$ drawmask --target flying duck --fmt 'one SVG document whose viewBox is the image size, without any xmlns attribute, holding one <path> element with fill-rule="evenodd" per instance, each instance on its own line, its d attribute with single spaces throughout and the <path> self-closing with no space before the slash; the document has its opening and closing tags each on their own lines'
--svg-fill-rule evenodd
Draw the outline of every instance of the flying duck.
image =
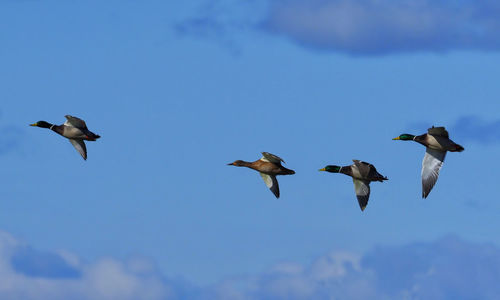
<svg viewBox="0 0 500 300">
<path fill-rule="evenodd" d="M 450 139 L 448 133 L 445 129 L 445 127 L 433 127 L 429 128 L 427 133 L 416 136 L 409 134 L 402 134 L 392 140 L 414 141 L 426 146 L 426 153 L 422 162 L 422 169 L 421 173 L 422 179 L 422 197 L 426 199 L 438 179 L 439 173 L 444 161 L 447 151 L 452 152 L 460 152 L 464 150 L 462 146 L 457 144 Z"/>
<path fill-rule="evenodd" d="M 370 193 L 370 182 L 375 181 L 382 182 L 389 179 L 377 172 L 376 168 L 371 164 L 363 161 L 357 160 L 353 160 L 353 164 L 348 166 L 344 166 L 328 165 L 318 171 L 326 171 L 332 173 L 341 173 L 349 176 L 353 179 L 356 196 L 360 207 L 363 212 L 366 207 L 369 199 Z"/>
<path fill-rule="evenodd" d="M 284 160 L 277 156 L 267 152 L 262 152 L 263 157 L 253 162 L 249 162 L 241 160 L 237 160 L 232 163 L 227 164 L 240 167 L 247 167 L 255 170 L 259 172 L 263 179 L 266 185 L 273 193 L 278 199 L 280 195 L 278 182 L 276 178 L 277 175 L 290 175 L 295 174 L 295 171 L 286 168 L 282 166 L 281 162 L 284 162 Z"/>
<path fill-rule="evenodd" d="M 88 130 L 86 123 L 82 120 L 76 117 L 70 115 L 66 115 L 65 118 L 67 119 L 65 123 L 61 125 L 56 125 L 49 123 L 45 121 L 39 121 L 29 125 L 43 128 L 47 128 L 67 138 L 75 148 L 79 152 L 85 161 L 87 158 L 87 153 L 86 146 L 83 140 L 92 141 L 96 141 L 100 136 Z"/>
</svg>

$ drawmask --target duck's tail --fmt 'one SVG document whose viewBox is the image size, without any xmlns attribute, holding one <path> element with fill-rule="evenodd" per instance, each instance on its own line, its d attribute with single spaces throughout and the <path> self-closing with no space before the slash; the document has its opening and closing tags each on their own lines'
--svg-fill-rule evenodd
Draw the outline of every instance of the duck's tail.
<svg viewBox="0 0 500 300">
<path fill-rule="evenodd" d="M 89 141 L 94 141 L 100 138 L 101 136 L 94 133 L 90 131 L 87 131 L 86 134 Z"/>
<path fill-rule="evenodd" d="M 448 151 L 453 152 L 460 152 L 464 151 L 464 147 L 460 146 L 462 145 L 456 144 L 455 144 L 453 149 Z"/>
<path fill-rule="evenodd" d="M 291 175 L 295 174 L 295 171 L 290 169 L 288 169 L 284 167 L 282 167 L 282 169 L 280 173 L 280 175 Z"/>
<path fill-rule="evenodd" d="M 388 180 L 388 178 L 377 172 L 377 174 L 375 174 L 370 178 L 368 179 L 371 181 L 375 181 L 382 182 L 386 180 Z"/>
<path fill-rule="evenodd" d="M 378 180 L 379 182 L 383 182 L 384 181 L 389 179 L 385 176 L 384 178 L 384 176 L 380 176 Z"/>
</svg>

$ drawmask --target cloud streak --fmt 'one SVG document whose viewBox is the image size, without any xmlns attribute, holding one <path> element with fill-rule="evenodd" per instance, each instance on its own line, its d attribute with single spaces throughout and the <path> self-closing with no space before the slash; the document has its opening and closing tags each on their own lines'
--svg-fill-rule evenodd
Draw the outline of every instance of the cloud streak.
<svg viewBox="0 0 500 300">
<path fill-rule="evenodd" d="M 208 2 L 196 15 L 175 25 L 173 30 L 182 35 L 189 35 L 194 37 L 228 41 L 249 29 L 284 37 L 302 46 L 318 50 L 345 53 L 353 55 L 383 55 L 395 53 L 428 52 L 441 53 L 454 50 L 475 50 L 496 51 L 500 50 L 500 2 L 491 0 L 465 1 L 461 0 L 299 0 L 262 0 L 256 1 L 230 3 L 225 1 Z"/>
<path fill-rule="evenodd" d="M 472 141 L 487 145 L 499 143 L 500 141 L 500 120 L 496 120 L 488 121 L 476 116 L 464 116 L 459 118 L 453 127 L 453 132 L 452 130 L 453 137 L 455 137 L 459 140 Z"/>
<path fill-rule="evenodd" d="M 362 256 L 348 252 L 333 252 L 318 258 L 310 264 L 304 265 L 291 262 L 278 264 L 266 272 L 257 275 L 228 278 L 211 287 L 199 288 L 185 282 L 168 280 L 162 276 L 153 263 L 147 259 L 137 258 L 121 261 L 111 258 L 103 258 L 90 263 L 81 261 L 77 256 L 68 252 L 42 252 L 26 245 L 5 232 L 0 232 L 0 299 L 18 299 L 29 300 L 54 299 L 97 300 L 120 299 L 130 300 L 201 299 L 428 299 L 496 299 L 500 292 L 500 249 L 492 245 L 469 243 L 452 236 L 443 238 L 431 243 L 416 243 L 404 246 L 378 247 Z"/>
<path fill-rule="evenodd" d="M 14 126 L 0 126 L 0 156 L 11 152 L 21 147 L 22 141 L 21 143 L 23 137 L 26 132 L 18 127 Z"/>
<path fill-rule="evenodd" d="M 104 258 L 92 263 L 85 263 L 69 252 L 53 253 L 40 252 L 26 245 L 5 232 L 0 232 L 0 299 L 10 300 L 17 299 L 29 300 L 48 299 L 72 299 L 79 300 L 94 299 L 98 300 L 117 299 L 148 299 L 152 300 L 175 299 L 176 295 L 173 285 L 163 278 L 151 262 L 145 259 L 137 258 L 123 262 L 110 258 Z"/>
<path fill-rule="evenodd" d="M 16 126 L 8 125 L 0 126 L 0 155 L 6 154 L 20 148 L 22 139 L 25 132 L 20 128 Z M 3 112 L 0 108 L 0 119 L 2 119 Z"/>
<path fill-rule="evenodd" d="M 500 50 L 500 3 L 490 0 L 464 1 L 440 0 L 319 0 L 282 0 L 273 2 L 268 16 L 263 23 L 264 29 L 272 33 L 286 37 L 299 44 L 316 49 L 341 52 L 358 55 L 375 55 L 405 52 L 415 52 L 419 51 L 442 52 L 463 49 Z"/>
<path fill-rule="evenodd" d="M 264 7 L 267 6 L 267 0 L 239 1 L 211 0 L 204 3 L 193 16 L 180 21 L 176 23 L 172 26 L 173 31 L 180 37 L 193 37 L 193 38 L 210 40 L 222 45 L 231 50 L 233 54 L 237 54 L 241 51 L 238 37 L 245 33 L 251 32 L 256 28 L 256 24 L 260 22 L 263 15 Z"/>
<path fill-rule="evenodd" d="M 378 248 L 361 257 L 348 253 L 332 253 L 319 258 L 310 265 L 283 264 L 264 274 L 252 277 L 223 282 L 213 292 L 216 298 L 245 299 L 445 299 L 495 299 L 500 292 L 500 286 L 496 283 L 500 278 L 500 249 L 490 245 L 481 245 L 464 242 L 455 237 L 447 237 L 432 243 L 420 243 L 397 247 L 384 247 Z"/>
</svg>

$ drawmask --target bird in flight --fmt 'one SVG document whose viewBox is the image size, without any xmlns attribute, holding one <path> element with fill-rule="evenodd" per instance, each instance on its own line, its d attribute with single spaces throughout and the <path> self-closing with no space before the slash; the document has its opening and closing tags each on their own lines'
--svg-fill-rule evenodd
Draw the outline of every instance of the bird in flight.
<svg viewBox="0 0 500 300">
<path fill-rule="evenodd" d="M 414 141 L 423 145 L 426 147 L 426 153 L 422 162 L 422 169 L 421 173 L 422 179 L 422 197 L 426 199 L 430 192 L 437 181 L 439 173 L 444 161 L 447 152 L 461 152 L 465 149 L 451 140 L 448 133 L 444 127 L 433 127 L 429 128 L 427 133 L 416 136 L 409 134 L 402 134 L 392 140 Z"/>
<path fill-rule="evenodd" d="M 66 115 L 66 122 L 61 125 L 56 125 L 49 123 L 45 121 L 39 121 L 29 125 L 37 127 L 47 128 L 67 138 L 75 148 L 79 152 L 85 161 L 87 158 L 87 150 L 84 141 L 96 141 L 100 136 L 88 130 L 86 123 L 81 119 L 70 115 Z"/>
<path fill-rule="evenodd" d="M 360 207 L 363 212 L 366 207 L 369 199 L 370 193 L 370 182 L 375 181 L 382 182 L 389 179 L 377 172 L 376 168 L 371 164 L 363 161 L 357 160 L 353 160 L 353 164 L 348 166 L 328 165 L 318 171 L 324 171 L 332 173 L 341 173 L 352 177 L 354 185 L 356 196 Z"/>
<path fill-rule="evenodd" d="M 277 156 L 267 152 L 262 152 L 263 157 L 253 162 L 249 162 L 241 160 L 237 160 L 232 163 L 227 164 L 240 167 L 247 167 L 255 170 L 259 172 L 264 181 L 266 185 L 273 193 L 278 199 L 280 195 L 279 185 L 276 176 L 279 175 L 290 175 L 295 174 L 295 171 L 286 168 L 282 166 L 281 162 L 284 162 L 284 160 Z"/>
</svg>

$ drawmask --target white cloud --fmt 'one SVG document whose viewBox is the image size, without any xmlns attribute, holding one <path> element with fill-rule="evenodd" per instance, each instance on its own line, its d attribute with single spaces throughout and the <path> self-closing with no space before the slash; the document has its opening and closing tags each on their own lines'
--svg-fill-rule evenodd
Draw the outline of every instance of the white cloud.
<svg viewBox="0 0 500 300">
<path fill-rule="evenodd" d="M 248 31 L 265 32 L 285 37 L 298 44 L 313 49 L 346 53 L 356 55 L 380 55 L 396 53 L 425 51 L 442 53 L 453 50 L 477 50 L 500 51 L 500 2 L 493 0 L 306 0 L 273 0 L 231 1 L 211 0 L 205 2 L 205 8 L 200 10 L 191 18 L 178 23 L 174 28 L 179 34 L 202 38 L 207 38 L 217 41 L 223 40 L 230 41 Z"/>
<path fill-rule="evenodd" d="M 376 248 L 363 255 L 358 255 L 348 252 L 333 252 L 318 258 L 310 264 L 305 265 L 289 262 L 277 264 L 266 272 L 250 276 L 227 278 L 212 287 L 199 288 L 184 282 L 175 282 L 164 278 L 149 259 L 135 258 L 124 261 L 106 257 L 88 264 L 67 250 L 54 253 L 37 251 L 5 232 L 0 232 L 0 300 L 39 300 L 43 299 L 102 300 L 224 299 L 233 300 L 268 299 L 437 299 L 497 299 L 500 294 L 500 249 L 494 246 L 466 242 L 454 237 L 447 237 L 431 243 L 418 243 L 402 246 Z"/>
<path fill-rule="evenodd" d="M 104 258 L 92 263 L 82 263 L 78 257 L 66 251 L 59 253 L 45 253 L 34 250 L 5 232 L 0 232 L 0 299 L 5 300 L 14 299 L 18 300 L 59 299 L 88 300 L 134 299 L 157 300 L 174 298 L 175 294 L 174 289 L 155 269 L 152 263 L 145 259 L 135 258 L 124 262 L 109 258 Z"/>
<path fill-rule="evenodd" d="M 270 14 L 264 22 L 264 28 L 273 33 L 285 36 L 302 45 L 323 50 L 344 52 L 352 54 L 383 54 L 399 52 L 429 51 L 438 52 L 460 49 L 500 50 L 500 5 L 497 1 L 487 0 L 465 1 L 432 0 L 281 0 L 271 2 Z"/>
<path fill-rule="evenodd" d="M 226 281 L 215 287 L 213 291 L 217 298 L 238 299 L 411 299 L 496 299 L 500 292 L 500 287 L 497 283 L 500 279 L 500 249 L 492 246 L 467 243 L 453 237 L 447 237 L 433 243 L 415 244 L 405 246 L 378 248 L 362 256 L 344 252 L 335 252 L 321 257 L 308 266 L 302 266 L 294 264 L 281 264 L 260 275 Z"/>
</svg>

